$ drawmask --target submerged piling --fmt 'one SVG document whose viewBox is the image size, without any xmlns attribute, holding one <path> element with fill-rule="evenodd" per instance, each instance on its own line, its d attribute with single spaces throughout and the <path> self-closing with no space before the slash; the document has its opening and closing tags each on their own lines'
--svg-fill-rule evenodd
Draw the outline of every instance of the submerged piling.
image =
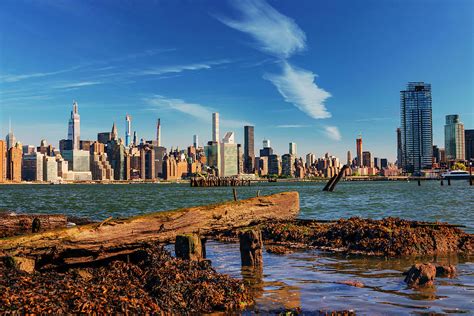
<svg viewBox="0 0 474 316">
<path fill-rule="evenodd" d="M 205 245 L 203 248 L 202 240 L 199 235 L 195 234 L 185 234 L 183 235 L 177 235 L 175 242 L 175 251 L 176 257 L 181 259 L 199 261 L 205 258 Z"/>
<path fill-rule="evenodd" d="M 260 230 L 254 229 L 250 229 L 252 230 L 247 230 L 240 233 L 239 236 L 241 259 L 242 266 L 257 267 L 263 266 L 263 262 L 262 249 L 263 249 L 262 234 Z"/>
</svg>

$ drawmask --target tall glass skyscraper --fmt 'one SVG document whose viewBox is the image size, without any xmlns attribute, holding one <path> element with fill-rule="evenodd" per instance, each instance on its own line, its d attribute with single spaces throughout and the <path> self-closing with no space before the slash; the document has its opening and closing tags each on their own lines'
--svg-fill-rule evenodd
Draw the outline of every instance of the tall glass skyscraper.
<svg viewBox="0 0 474 316">
<path fill-rule="evenodd" d="M 409 82 L 405 91 L 400 91 L 401 119 L 402 153 L 402 167 L 404 171 L 415 174 L 419 174 L 422 169 L 431 168 L 432 164 L 432 145 L 433 141 L 432 124 L 432 104 L 431 85 L 423 82 Z"/>
<path fill-rule="evenodd" d="M 448 161 L 453 160 L 465 160 L 465 143 L 464 126 L 459 119 L 459 115 L 446 115 L 445 136 L 445 149 L 446 157 Z"/>
</svg>

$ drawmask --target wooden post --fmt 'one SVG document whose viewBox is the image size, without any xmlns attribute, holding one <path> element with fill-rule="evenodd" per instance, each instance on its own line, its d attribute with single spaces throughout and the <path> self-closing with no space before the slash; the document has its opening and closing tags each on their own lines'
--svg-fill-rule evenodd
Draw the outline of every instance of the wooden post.
<svg viewBox="0 0 474 316">
<path fill-rule="evenodd" d="M 175 253 L 177 258 L 188 260 L 193 260 L 198 261 L 204 258 L 203 253 L 202 241 L 200 237 L 196 234 L 185 234 L 183 235 L 177 235 L 175 242 Z"/>
<path fill-rule="evenodd" d="M 239 235 L 240 249 L 242 266 L 247 266 L 254 267 L 263 266 L 263 262 L 262 249 L 263 248 L 262 235 L 261 231 L 256 229 L 243 231 Z"/>
<path fill-rule="evenodd" d="M 41 229 L 41 222 L 39 218 L 35 217 L 32 222 L 32 233 L 36 233 L 40 231 Z"/>
<path fill-rule="evenodd" d="M 444 187 L 444 183 L 442 178 L 440 183 L 442 187 L 443 185 Z"/>
<path fill-rule="evenodd" d="M 421 180 L 419 178 L 418 180 L 417 183 L 418 181 L 418 186 L 421 186 Z"/>
<path fill-rule="evenodd" d="M 451 180 L 448 176 L 448 184 L 450 187 L 451 183 Z"/>
<path fill-rule="evenodd" d="M 256 197 L 259 197 L 260 195 L 260 190 L 257 190 Z"/>
<path fill-rule="evenodd" d="M 237 201 L 237 192 L 236 188 L 233 188 L 233 195 L 234 201 Z"/>
</svg>

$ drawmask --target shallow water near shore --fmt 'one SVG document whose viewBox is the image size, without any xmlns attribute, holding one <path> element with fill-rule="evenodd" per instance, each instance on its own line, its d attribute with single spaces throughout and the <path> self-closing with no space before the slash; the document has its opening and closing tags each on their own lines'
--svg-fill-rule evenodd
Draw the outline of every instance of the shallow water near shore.
<svg viewBox="0 0 474 316">
<path fill-rule="evenodd" d="M 264 253 L 264 267 L 262 273 L 241 271 L 238 245 L 208 242 L 208 256 L 217 270 L 248 281 L 252 286 L 257 298 L 256 311 L 272 311 L 301 306 L 306 311 L 354 309 L 359 314 L 426 314 L 432 312 L 450 314 L 474 314 L 474 258 L 443 257 L 431 258 L 397 258 L 389 259 L 361 256 L 349 256 L 327 253 L 314 250 L 297 252 L 283 256 Z M 437 181 L 423 181 L 419 187 L 416 182 L 341 182 L 333 193 L 321 192 L 324 182 L 288 182 L 268 183 L 237 188 L 239 200 L 255 196 L 257 191 L 262 195 L 285 191 L 299 191 L 301 208 L 299 218 L 334 219 L 356 216 L 375 218 L 394 216 L 413 220 L 442 221 L 466 226 L 464 230 L 474 233 L 474 186 L 469 186 L 467 181 L 452 181 L 452 186 L 442 185 Z M 100 220 L 110 217 L 125 217 L 157 211 L 232 200 L 232 187 L 208 188 L 192 188 L 185 184 L 126 184 L 98 185 L 22 185 L 0 186 L 0 210 L 21 213 L 58 213 Z M 458 275 L 455 279 L 437 278 L 435 287 L 423 290 L 408 289 L 404 283 L 401 272 L 409 268 L 416 261 L 430 261 L 457 264 Z M 363 282 L 363 288 L 338 283 L 346 280 Z"/>
</svg>

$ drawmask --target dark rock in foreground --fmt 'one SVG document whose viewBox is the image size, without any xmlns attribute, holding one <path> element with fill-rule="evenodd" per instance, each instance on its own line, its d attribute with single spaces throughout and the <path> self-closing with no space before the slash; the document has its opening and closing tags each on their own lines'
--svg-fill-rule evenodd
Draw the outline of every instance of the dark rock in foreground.
<svg viewBox="0 0 474 316">
<path fill-rule="evenodd" d="M 404 272 L 404 275 L 406 275 L 405 281 L 408 285 L 413 287 L 424 286 L 432 286 L 436 275 L 436 265 L 429 263 L 419 263 L 412 266 L 408 271 Z"/>
<path fill-rule="evenodd" d="M 71 313 L 128 313 L 135 314 L 169 312 L 180 314 L 239 310 L 252 303 L 250 295 L 242 282 L 218 273 L 206 262 L 187 261 L 174 258 L 160 247 L 150 245 L 130 258 L 130 263 L 117 260 L 101 266 L 74 268 L 62 272 L 54 271 L 46 271 L 29 274 L 19 271 L 4 264 L 0 264 L 0 313 L 10 312 L 43 314 L 48 313 L 60 314 Z"/>
</svg>

